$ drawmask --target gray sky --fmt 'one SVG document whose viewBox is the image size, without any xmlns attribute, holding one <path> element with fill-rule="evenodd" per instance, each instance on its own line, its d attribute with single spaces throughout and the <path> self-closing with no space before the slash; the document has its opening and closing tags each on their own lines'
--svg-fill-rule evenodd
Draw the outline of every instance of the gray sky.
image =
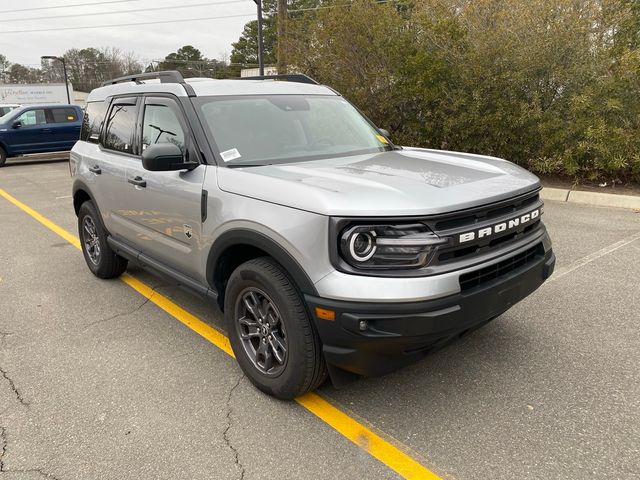
<svg viewBox="0 0 640 480">
<path fill-rule="evenodd" d="M 206 57 L 218 58 L 231 52 L 231 43 L 237 40 L 246 22 L 255 18 L 256 8 L 253 0 L 82 0 L 0 0 L 0 52 L 12 62 L 39 66 L 41 55 L 59 55 L 71 48 L 114 46 L 126 51 L 134 51 L 144 60 L 160 59 L 184 45 L 190 44 L 201 50 Z M 21 33 L 4 33 L 17 30 L 30 30 L 147 22 L 242 15 L 248 16 L 151 25 L 123 26 L 108 28 Z M 86 6 L 74 6 L 44 10 L 35 8 L 71 5 L 94 4 Z M 66 18 L 51 18 L 55 17 L 82 14 L 89 15 Z M 179 5 L 179 8 L 151 10 Z M 189 8 L 188 5 L 207 5 Z M 128 13 L 129 10 L 145 10 Z"/>
</svg>

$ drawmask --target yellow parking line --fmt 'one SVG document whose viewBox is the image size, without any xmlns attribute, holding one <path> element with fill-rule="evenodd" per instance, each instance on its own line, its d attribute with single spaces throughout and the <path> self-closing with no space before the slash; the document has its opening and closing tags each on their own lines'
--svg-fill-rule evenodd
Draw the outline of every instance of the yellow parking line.
<svg viewBox="0 0 640 480">
<path fill-rule="evenodd" d="M 423 466 L 408 455 L 330 403 L 314 393 L 308 393 L 300 397 L 296 398 L 296 402 L 314 414 L 341 434 L 403 477 L 409 479 L 418 479 L 439 480 L 438 476 Z"/>
<path fill-rule="evenodd" d="M 160 294 L 144 283 L 128 274 L 124 274 L 119 278 L 125 283 L 155 304 L 167 313 L 204 338 L 232 357 L 235 357 L 228 339 L 225 335 L 215 328 L 207 324 L 166 297 Z"/>
<path fill-rule="evenodd" d="M 80 250 L 80 243 L 77 237 L 49 220 L 36 211 L 32 209 L 9 194 L 2 189 L 0 189 L 0 195 L 13 204 L 25 212 L 48 228 L 74 246 Z"/>
<path fill-rule="evenodd" d="M 349 440 L 404 478 L 436 480 L 440 478 L 401 450 L 315 393 L 309 393 L 295 399 L 297 403 L 319 418 Z M 120 279 L 126 284 L 170 315 L 229 355 L 234 357 L 228 338 L 223 333 L 212 327 L 139 280 L 125 273 Z M 80 250 L 80 243 L 78 238 L 12 196 L 0 188 L 0 195 L 8 201 L 32 217 Z"/>
</svg>

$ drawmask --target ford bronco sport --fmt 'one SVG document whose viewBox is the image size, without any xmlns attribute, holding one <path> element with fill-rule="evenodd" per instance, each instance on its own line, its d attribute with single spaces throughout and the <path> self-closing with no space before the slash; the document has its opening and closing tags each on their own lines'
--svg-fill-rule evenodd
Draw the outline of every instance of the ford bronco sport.
<svg viewBox="0 0 640 480">
<path fill-rule="evenodd" d="M 302 75 L 235 80 L 185 79 L 176 71 L 117 78 L 90 93 L 80 141 L 72 149 L 73 198 L 84 257 L 90 270 L 101 279 L 122 275 L 130 260 L 216 302 L 223 311 L 229 340 L 242 370 L 259 389 L 280 398 L 291 398 L 318 387 L 328 375 L 339 385 L 352 377 L 380 375 L 421 358 L 428 352 L 492 320 L 538 288 L 553 271 L 555 259 L 544 224 L 539 179 L 508 161 L 486 156 L 397 146 L 337 92 Z"/>
</svg>

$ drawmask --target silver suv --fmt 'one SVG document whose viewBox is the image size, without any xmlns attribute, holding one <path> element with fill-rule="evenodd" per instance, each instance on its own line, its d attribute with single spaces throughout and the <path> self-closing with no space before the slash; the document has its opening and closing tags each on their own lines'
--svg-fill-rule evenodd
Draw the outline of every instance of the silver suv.
<svg viewBox="0 0 640 480">
<path fill-rule="evenodd" d="M 543 205 L 539 197 L 540 183 L 535 176 L 508 161 L 486 156 L 394 146 L 386 131 L 378 129 L 337 92 L 301 75 L 236 80 L 184 79 L 175 71 L 125 77 L 111 81 L 90 93 L 80 140 L 71 151 L 73 197 L 84 256 L 91 271 L 102 279 L 122 274 L 130 260 L 212 300 L 224 311 L 227 332 L 240 368 L 259 389 L 280 398 L 291 398 L 318 387 L 328 374 L 336 385 L 355 377 L 381 375 L 413 361 L 497 317 L 539 287 L 552 274 L 555 258 L 542 219 Z"/>
</svg>

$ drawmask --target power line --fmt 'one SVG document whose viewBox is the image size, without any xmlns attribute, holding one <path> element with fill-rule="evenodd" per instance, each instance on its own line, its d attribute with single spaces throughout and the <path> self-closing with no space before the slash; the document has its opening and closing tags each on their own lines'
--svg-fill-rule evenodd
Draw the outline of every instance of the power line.
<svg viewBox="0 0 640 480">
<path fill-rule="evenodd" d="M 160 7 L 155 7 L 140 9 L 123 10 L 119 11 L 99 12 L 79 14 L 69 14 L 54 16 L 47 16 L 27 18 L 17 19 L 0 20 L 0 23 L 17 22 L 22 22 L 38 20 L 50 20 L 64 18 L 71 18 L 89 16 L 95 16 L 115 14 L 121 14 L 143 12 L 167 10 L 181 8 L 190 8 L 219 5 L 241 3 L 246 3 L 245 0 L 228 0 L 220 2 L 210 2 L 188 5 L 179 5 Z"/>
<path fill-rule="evenodd" d="M 109 28 L 117 27 L 138 26 L 163 24 L 180 23 L 233 18 L 250 17 L 255 17 L 254 13 L 248 14 L 238 14 L 222 16 L 206 17 L 171 20 L 156 21 L 150 22 L 125 23 L 119 24 L 103 25 L 68 27 L 57 28 L 37 29 L 18 30 L 0 31 L 0 35 L 16 33 L 30 33 L 47 32 L 62 31 L 83 30 Z M 333 6 L 321 7 L 310 9 L 301 9 L 291 10 L 288 12 L 293 12 L 315 10 L 321 8 L 331 8 L 342 7 L 342 5 L 335 5 Z M 372 4 L 388 3 L 390 0 L 380 0 L 372 2 Z M 138 0 L 116 0 L 121 2 L 126 1 L 140 1 Z M 117 3 L 115 2 L 105 2 L 108 3 Z"/>
<path fill-rule="evenodd" d="M 150 25 L 176 23 L 181 23 L 197 21 L 201 21 L 222 19 L 246 17 L 254 17 L 256 13 L 251 13 L 247 14 L 238 14 L 222 16 L 206 17 L 193 18 L 173 20 L 168 20 L 149 22 L 128 23 L 90 26 L 68 27 L 59 28 L 37 29 L 20 30 L 0 31 L 0 35 L 15 33 L 34 33 L 41 32 L 64 31 L 75 30 L 108 28 L 117 27 Z"/>
<path fill-rule="evenodd" d="M 91 6 L 107 4 L 124 3 L 128 3 L 135 2 L 141 0 L 111 0 L 113 1 L 90 2 L 88 3 L 60 5 L 54 6 L 44 7 L 26 8 L 22 9 L 6 10 L 0 11 L 0 14 L 9 13 L 15 13 L 29 11 L 56 9 L 78 7 L 87 6 Z"/>
</svg>

